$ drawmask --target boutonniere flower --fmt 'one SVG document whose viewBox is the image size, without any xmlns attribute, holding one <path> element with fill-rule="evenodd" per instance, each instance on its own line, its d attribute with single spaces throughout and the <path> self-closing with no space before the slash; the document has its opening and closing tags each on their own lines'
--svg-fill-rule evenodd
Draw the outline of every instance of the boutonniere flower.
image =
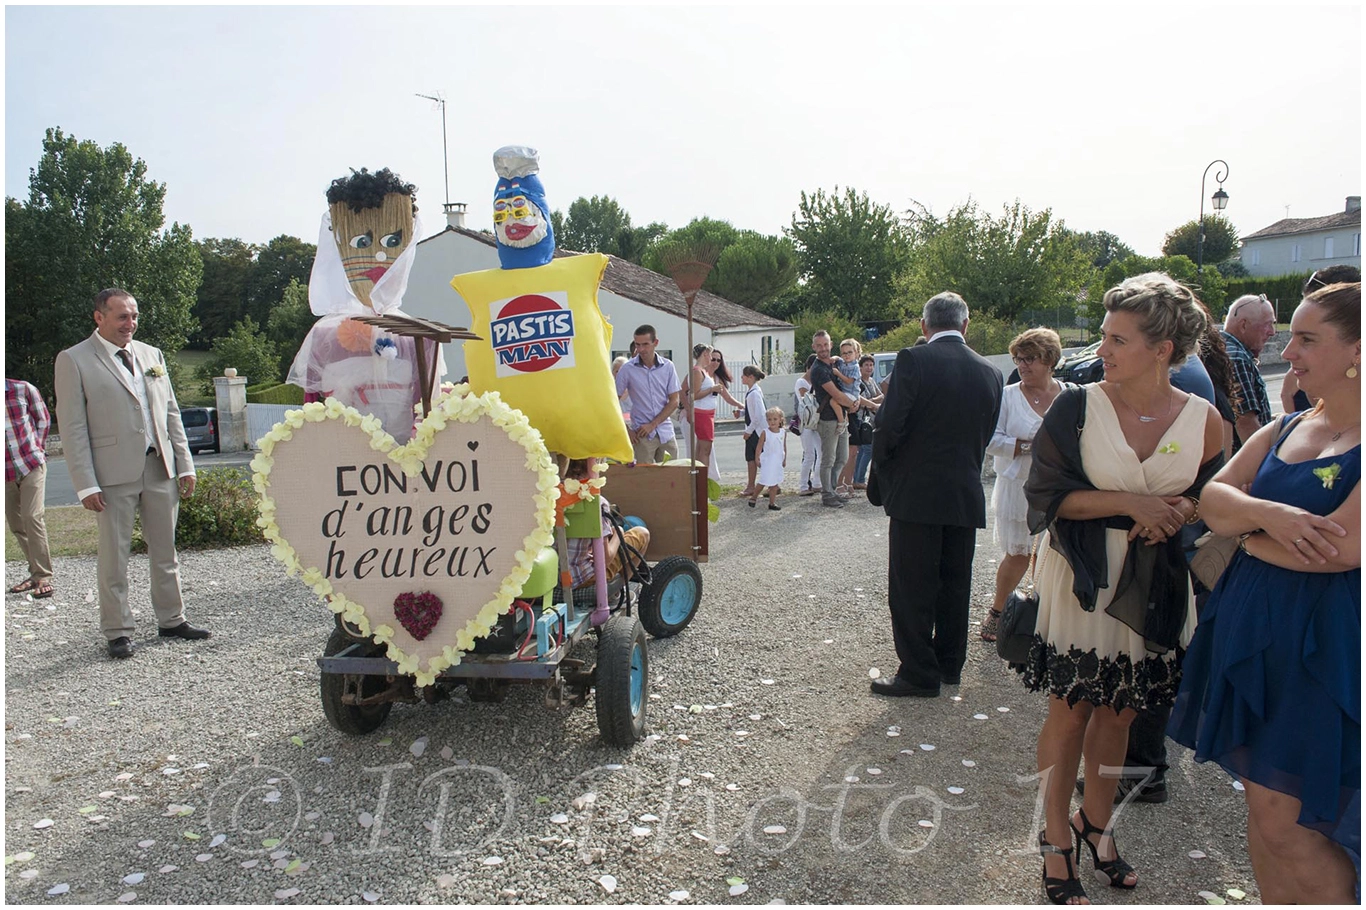
<svg viewBox="0 0 1366 910">
<path fill-rule="evenodd" d="M 1331 490 L 1336 480 L 1341 472 L 1341 464 L 1335 463 L 1327 466 L 1313 469 L 1313 474 L 1320 479 L 1324 488 Z"/>
<path fill-rule="evenodd" d="M 145 376 L 152 378 L 160 378 L 165 376 L 166 372 L 164 367 L 159 364 L 155 364 L 145 369 Z"/>
<path fill-rule="evenodd" d="M 1179 453 L 1181 449 L 1180 444 L 1176 441 L 1172 440 L 1158 449 L 1160 453 L 1169 455 Z"/>
</svg>

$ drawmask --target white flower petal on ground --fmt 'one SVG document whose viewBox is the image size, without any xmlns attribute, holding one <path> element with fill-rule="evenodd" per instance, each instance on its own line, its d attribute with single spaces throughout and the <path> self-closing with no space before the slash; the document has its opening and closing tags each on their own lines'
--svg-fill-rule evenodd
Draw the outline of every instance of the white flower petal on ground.
<svg viewBox="0 0 1366 910">
<path fill-rule="evenodd" d="M 455 876 L 449 873 L 445 873 L 437 877 L 436 882 L 437 886 L 444 889 L 452 887 L 455 885 L 457 880 Z"/>
<path fill-rule="evenodd" d="M 178 871 L 179 867 L 171 864 L 161 866 L 157 871 L 161 874 L 167 874 Z"/>
<path fill-rule="evenodd" d="M 761 685 L 770 686 L 774 685 L 776 681 L 770 678 L 765 678 L 760 680 Z"/>
<path fill-rule="evenodd" d="M 876 667 L 873 667 L 868 670 L 868 675 L 870 679 L 877 679 L 881 678 L 881 673 L 880 669 Z"/>
<path fill-rule="evenodd" d="M 973 719 L 978 720 L 984 720 L 988 719 L 988 715 L 980 713 L 973 715 Z"/>
<path fill-rule="evenodd" d="M 359 825 L 364 828 L 368 828 L 372 826 L 374 822 L 374 816 L 367 812 L 363 812 L 359 814 L 357 821 Z"/>
<path fill-rule="evenodd" d="M 963 759 L 961 763 L 965 768 L 971 768 L 976 766 L 976 762 L 972 760 L 967 759 Z"/>
<path fill-rule="evenodd" d="M 69 884 L 63 883 L 62 884 L 58 884 L 49 889 L 46 893 L 49 896 L 57 896 L 68 893 L 70 889 Z"/>
<path fill-rule="evenodd" d="M 787 827 L 780 825 L 771 825 L 763 827 L 763 833 L 769 835 L 778 835 L 787 833 Z"/>
<path fill-rule="evenodd" d="M 226 842 L 227 838 L 226 834 L 218 834 L 213 837 L 208 845 L 210 849 L 215 848 Z"/>
<path fill-rule="evenodd" d="M 729 895 L 733 897 L 741 895 L 745 893 L 749 890 L 749 886 L 746 884 L 739 884 L 730 886 L 729 891 Z"/>
<path fill-rule="evenodd" d="M 947 786 L 947 792 L 953 795 L 960 795 L 965 792 L 963 787 L 956 786 Z"/>
<path fill-rule="evenodd" d="M 485 857 L 482 861 L 482 864 L 486 866 L 492 866 L 501 865 L 504 861 L 503 857 L 494 855 Z"/>
<path fill-rule="evenodd" d="M 409 749 L 410 753 L 416 758 L 420 758 L 424 753 L 427 747 L 428 739 L 426 736 L 422 736 L 413 742 Z"/>
<path fill-rule="evenodd" d="M 923 828 L 933 828 L 935 824 L 931 821 L 922 819 L 918 823 L 919 826 Z"/>
<path fill-rule="evenodd" d="M 935 745 L 922 743 L 919 748 L 923 751 L 929 752 L 935 750 Z"/>
<path fill-rule="evenodd" d="M 599 885 L 609 894 L 614 893 L 618 883 L 616 878 L 609 874 L 601 876 L 597 881 Z"/>
<path fill-rule="evenodd" d="M 40 830 L 48 828 L 54 825 L 54 821 L 50 819 L 44 818 L 34 823 L 32 828 Z"/>
<path fill-rule="evenodd" d="M 668 896 L 670 900 L 677 902 L 685 901 L 690 898 L 690 893 L 686 890 L 681 889 L 670 892 Z"/>
<path fill-rule="evenodd" d="M 295 897 L 300 893 L 300 889 L 296 888 L 291 888 L 287 889 L 279 889 L 274 892 L 274 897 L 278 900 L 286 900 Z"/>
<path fill-rule="evenodd" d="M 368 891 L 364 891 L 361 896 L 365 901 L 373 903 L 379 900 L 380 895 L 374 892 Z"/>
<path fill-rule="evenodd" d="M 129 891 L 131 892 L 126 892 L 120 895 L 116 898 L 116 902 L 121 903 L 129 903 L 137 899 L 137 893 Z"/>
<path fill-rule="evenodd" d="M 123 877 L 122 882 L 128 885 L 136 885 L 141 883 L 145 878 L 145 874 L 140 872 L 131 873 Z"/>
<path fill-rule="evenodd" d="M 1200 850 L 1192 850 L 1187 854 L 1190 859 L 1203 859 L 1207 857 L 1206 853 Z"/>
</svg>

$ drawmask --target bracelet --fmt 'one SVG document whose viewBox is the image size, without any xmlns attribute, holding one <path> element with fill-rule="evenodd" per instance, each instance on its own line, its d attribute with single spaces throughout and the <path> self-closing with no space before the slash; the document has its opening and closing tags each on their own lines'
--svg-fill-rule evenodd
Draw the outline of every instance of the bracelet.
<svg viewBox="0 0 1366 910">
<path fill-rule="evenodd" d="M 1193 496 L 1184 496 L 1192 505 L 1194 510 L 1192 516 L 1184 522 L 1187 526 L 1199 522 L 1199 514 L 1200 502 L 1198 498 Z"/>
<path fill-rule="evenodd" d="M 1238 540 L 1238 548 L 1249 555 L 1251 555 L 1247 548 L 1246 543 L 1251 536 L 1260 531 L 1251 531 L 1239 535 Z"/>
</svg>

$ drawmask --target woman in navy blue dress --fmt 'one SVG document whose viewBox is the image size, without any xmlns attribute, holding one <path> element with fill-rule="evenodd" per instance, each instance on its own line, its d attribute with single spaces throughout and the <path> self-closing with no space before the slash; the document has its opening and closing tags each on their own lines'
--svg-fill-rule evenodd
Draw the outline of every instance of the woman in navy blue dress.
<svg viewBox="0 0 1366 910">
<path fill-rule="evenodd" d="M 1200 512 L 1215 533 L 1241 536 L 1241 546 L 1206 605 L 1185 659 L 1184 678 L 1168 731 L 1175 740 L 1194 749 L 1196 761 L 1214 760 L 1241 779 L 1247 791 L 1249 852 L 1264 904 L 1356 902 L 1353 854 L 1360 856 L 1360 443 L 1361 399 L 1360 282 L 1327 286 L 1306 297 L 1291 319 L 1292 339 L 1283 353 L 1302 389 L 1321 402 L 1311 410 L 1290 415 L 1261 429 L 1205 489 Z"/>
</svg>

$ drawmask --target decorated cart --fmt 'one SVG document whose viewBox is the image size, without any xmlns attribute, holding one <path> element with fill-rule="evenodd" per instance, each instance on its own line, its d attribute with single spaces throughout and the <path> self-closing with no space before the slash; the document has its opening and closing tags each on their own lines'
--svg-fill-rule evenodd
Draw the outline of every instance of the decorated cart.
<svg viewBox="0 0 1366 910">
<path fill-rule="evenodd" d="M 301 351 L 311 400 L 262 437 L 253 467 L 262 527 L 276 557 L 327 602 L 337 621 L 320 658 L 322 708 L 331 725 L 348 734 L 366 734 L 384 723 L 395 702 L 437 702 L 461 687 L 473 701 L 501 701 L 514 683 L 542 686 L 549 706 L 582 706 L 594 690 L 600 734 L 612 745 L 631 745 L 644 734 L 649 679 L 648 638 L 675 635 L 690 623 L 701 601 L 707 514 L 696 492 L 706 473 L 691 465 L 634 466 L 609 373 L 610 327 L 597 308 L 596 292 L 607 258 L 586 255 L 549 261 L 554 244 L 530 149 L 500 150 L 495 216 L 504 268 L 454 277 L 452 284 L 471 310 L 470 330 L 406 316 L 396 308 L 403 289 L 390 284 L 386 264 L 401 265 L 413 229 L 389 223 L 409 206 L 394 204 L 391 179 L 369 195 L 353 193 L 332 205 L 321 240 L 336 245 L 347 282 L 320 282 L 317 267 L 309 290 L 315 312 L 336 314 L 317 343 Z M 470 381 L 442 388 L 439 344 L 463 339 Z M 367 412 L 367 400 L 400 401 L 415 400 L 416 421 Z M 340 210 L 359 194 L 372 211 L 384 224 L 356 226 L 357 213 Z M 354 301 L 313 301 L 315 293 L 342 294 L 349 284 Z M 354 251 L 375 249 L 374 264 Z M 328 222 L 348 224 L 340 235 Z M 603 488 L 614 509 L 604 511 Z M 350 385 L 334 390 L 338 375 Z"/>
</svg>

